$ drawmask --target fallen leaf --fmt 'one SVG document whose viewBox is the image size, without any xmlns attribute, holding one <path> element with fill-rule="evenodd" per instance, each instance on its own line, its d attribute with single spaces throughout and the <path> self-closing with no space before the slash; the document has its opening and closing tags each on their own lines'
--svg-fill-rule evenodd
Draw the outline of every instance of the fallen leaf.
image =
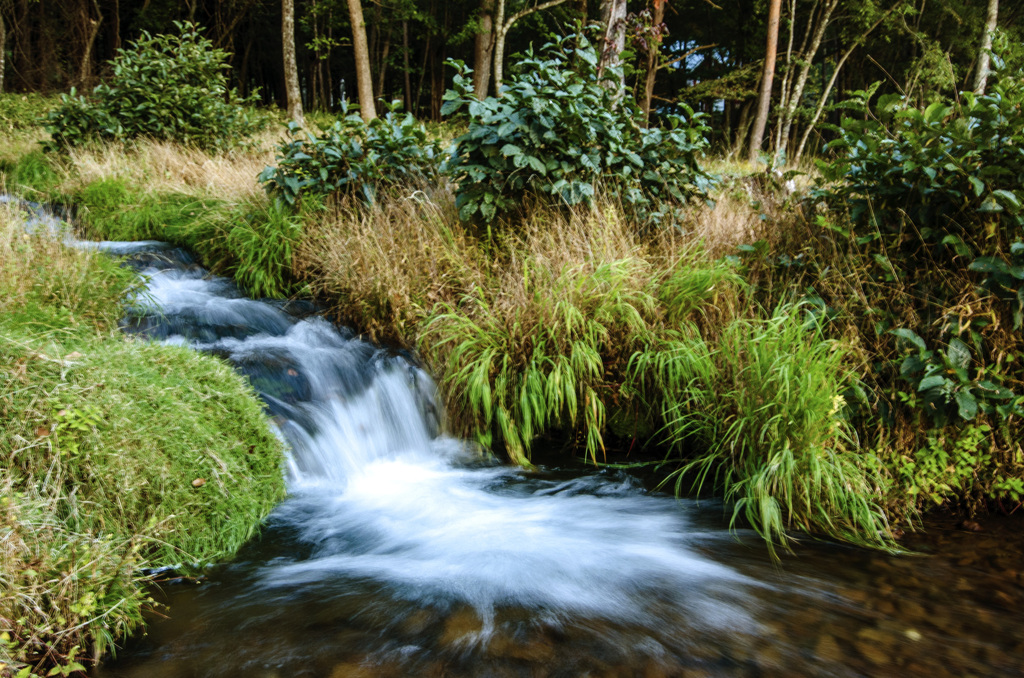
<svg viewBox="0 0 1024 678">
<path fill-rule="evenodd" d="M 83 357 L 82 353 L 75 351 L 70 353 L 65 356 L 65 360 L 73 360 L 78 359 Z"/>
</svg>

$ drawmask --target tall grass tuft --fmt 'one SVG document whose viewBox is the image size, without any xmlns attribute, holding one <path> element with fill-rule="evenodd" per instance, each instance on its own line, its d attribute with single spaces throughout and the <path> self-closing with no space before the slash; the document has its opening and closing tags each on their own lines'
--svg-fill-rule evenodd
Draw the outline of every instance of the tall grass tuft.
<svg viewBox="0 0 1024 678">
<path fill-rule="evenodd" d="M 844 415 L 843 391 L 853 378 L 840 343 L 825 339 L 815 321 L 808 320 L 800 307 L 780 306 L 768 320 L 736 319 L 724 328 L 716 346 L 711 346 L 693 330 L 634 358 L 630 369 L 641 390 L 657 402 L 663 419 L 667 442 L 676 449 L 700 450 L 670 476 L 678 492 L 689 488 L 719 490 L 733 508 L 733 524 L 742 516 L 772 545 L 787 543 L 787 531 L 795 529 L 832 535 L 850 541 L 888 547 L 893 541 L 882 503 L 882 482 L 869 471 L 875 465 L 855 451 L 856 439 Z"/>
</svg>

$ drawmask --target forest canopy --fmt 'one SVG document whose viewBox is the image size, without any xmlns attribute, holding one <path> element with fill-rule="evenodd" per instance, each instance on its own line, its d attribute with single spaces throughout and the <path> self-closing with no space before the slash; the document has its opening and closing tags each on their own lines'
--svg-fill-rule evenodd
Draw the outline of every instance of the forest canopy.
<svg viewBox="0 0 1024 678">
<path fill-rule="evenodd" d="M 626 87 L 647 115 L 677 113 L 681 101 L 706 114 L 716 148 L 738 151 L 745 148 L 756 121 L 770 26 L 777 30 L 771 97 L 762 149 L 791 160 L 809 146 L 821 147 L 820 123 L 840 123 L 839 102 L 879 81 L 881 93 L 900 93 L 919 105 L 977 88 L 979 73 L 988 69 L 985 36 L 998 8 L 997 30 L 1009 45 L 1019 45 L 1022 2 L 989 0 L 632 0 L 380 0 L 372 3 L 355 0 L 69 0 L 0 0 L 0 91 L 53 93 L 75 88 L 84 93 L 109 76 L 119 50 L 142 36 L 176 32 L 174 22 L 195 22 L 215 48 L 230 53 L 228 87 L 263 104 L 287 107 L 287 72 L 282 27 L 282 8 L 292 13 L 297 83 L 303 109 L 339 111 L 349 101 L 372 99 L 378 114 L 395 100 L 419 119 L 440 119 L 444 95 L 456 74 L 448 60 L 462 61 L 472 68 L 477 95 L 492 94 L 516 61 L 510 56 L 610 18 L 615 39 L 622 42 Z M 365 81 L 365 96 L 358 95 L 360 80 Z"/>
</svg>

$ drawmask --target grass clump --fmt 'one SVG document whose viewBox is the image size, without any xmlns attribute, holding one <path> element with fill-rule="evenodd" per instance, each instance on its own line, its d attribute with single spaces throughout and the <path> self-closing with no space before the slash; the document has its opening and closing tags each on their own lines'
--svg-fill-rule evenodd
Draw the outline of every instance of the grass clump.
<svg viewBox="0 0 1024 678">
<path fill-rule="evenodd" d="M 678 492 L 688 480 L 699 490 L 709 483 L 733 506 L 733 523 L 742 515 L 770 544 L 785 543 L 789 529 L 822 532 L 850 541 L 878 545 L 891 544 L 892 536 L 882 504 L 884 486 L 874 471 L 878 461 L 856 450 L 856 437 L 846 417 L 844 391 L 856 380 L 841 344 L 823 337 L 820 326 L 797 307 L 779 307 L 769 319 L 738 318 L 728 323 L 713 346 L 692 329 L 652 350 L 635 355 L 631 367 L 633 377 L 659 410 L 668 444 L 679 450 L 698 452 L 686 455 L 687 461 L 670 475 Z"/>
<path fill-rule="evenodd" d="M 139 569 L 148 565 L 187 564 L 229 557 L 252 533 L 283 493 L 279 440 L 272 434 L 251 388 L 225 364 L 184 349 L 140 342 L 117 332 L 123 297 L 136 283 L 130 274 L 102 255 L 67 249 L 49 235 L 27 235 L 17 214 L 0 212 L 0 437 L 0 484 L 5 492 L 0 508 L 0 619 L 7 634 L 4 649 L 11 659 L 42 667 L 96 659 L 142 622 L 142 610 L 150 602 L 138 581 Z"/>
</svg>

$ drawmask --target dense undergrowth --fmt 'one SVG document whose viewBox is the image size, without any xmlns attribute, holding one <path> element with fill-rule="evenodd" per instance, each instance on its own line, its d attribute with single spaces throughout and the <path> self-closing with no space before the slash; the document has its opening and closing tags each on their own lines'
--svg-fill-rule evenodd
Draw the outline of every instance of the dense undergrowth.
<svg viewBox="0 0 1024 678">
<path fill-rule="evenodd" d="M 62 667 L 65 672 L 99 658 L 141 623 L 143 610 L 153 606 L 140 572 L 144 567 L 202 563 L 229 557 L 247 540 L 283 493 L 280 442 L 271 432 L 252 389 L 225 364 L 186 349 L 148 343 L 121 335 L 116 324 L 124 312 L 123 299 L 139 285 L 133 273 L 106 256 L 68 248 L 50 233 L 27 234 L 22 216 L 11 206 L 1 206 L 0 215 L 0 583 L 0 667 Z"/>
</svg>

